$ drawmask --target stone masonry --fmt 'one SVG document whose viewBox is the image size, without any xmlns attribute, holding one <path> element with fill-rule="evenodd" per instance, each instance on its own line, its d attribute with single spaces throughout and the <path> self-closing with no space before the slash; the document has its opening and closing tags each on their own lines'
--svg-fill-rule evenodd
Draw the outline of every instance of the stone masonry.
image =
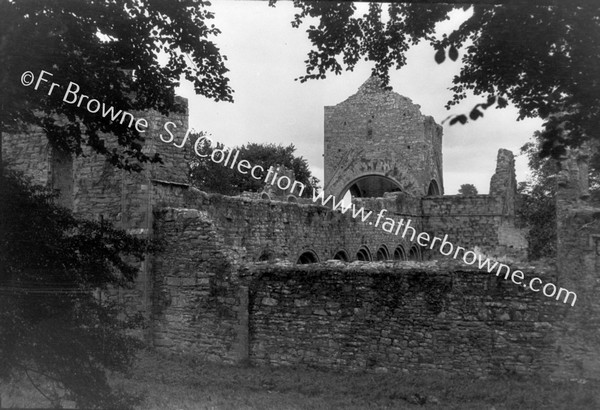
<svg viewBox="0 0 600 410">
<path fill-rule="evenodd" d="M 413 104 L 409 99 L 389 90 L 383 89 L 377 77 L 372 77 L 361 86 L 357 93 L 338 105 L 325 108 L 324 142 L 325 146 L 325 173 L 324 190 L 340 198 L 357 184 L 355 192 L 359 196 L 380 196 L 381 189 L 371 186 L 378 181 L 386 181 L 388 186 L 419 196 L 425 196 L 430 189 L 437 195 L 443 193 L 442 148 L 442 127 L 434 122 L 432 117 L 421 115 L 418 105 Z M 367 180 L 371 185 L 361 186 L 361 182 Z"/>
<path fill-rule="evenodd" d="M 146 136 L 145 152 L 159 152 L 164 163 L 148 166 L 138 175 L 113 169 L 95 154 L 74 158 L 53 150 L 39 129 L 22 135 L 4 136 L 3 155 L 16 168 L 31 176 L 35 181 L 61 190 L 60 201 L 82 216 L 106 219 L 134 234 L 152 236 L 166 243 L 161 253 L 147 256 L 141 267 L 137 288 L 117 295 L 131 307 L 143 312 L 150 321 L 146 339 L 159 350 L 214 360 L 281 365 L 302 364 L 340 370 L 400 370 L 414 372 L 436 370 L 474 374 L 511 373 L 588 377 L 600 377 L 597 293 L 600 246 L 599 210 L 586 203 L 581 185 L 585 156 L 568 163 L 559 197 L 559 268 L 535 268 L 518 261 L 513 268 L 579 292 L 575 308 L 535 293 L 419 246 L 413 239 L 394 235 L 306 199 L 289 202 L 283 197 L 253 194 L 231 197 L 201 192 L 187 184 L 189 146 L 180 149 L 157 138 L 166 119 L 177 124 L 176 142 L 181 141 L 187 126 L 187 114 L 164 117 L 150 111 L 146 116 L 152 126 Z M 389 218 L 409 220 L 416 231 L 444 237 L 456 245 L 479 249 L 487 255 L 523 257 L 527 244 L 514 222 L 516 185 L 513 153 L 500 149 L 489 195 L 443 196 L 441 128 L 406 98 L 383 88 L 372 78 L 345 102 L 325 109 L 326 194 L 341 195 L 350 190 L 355 204 L 375 213 L 386 208 Z"/>
</svg>

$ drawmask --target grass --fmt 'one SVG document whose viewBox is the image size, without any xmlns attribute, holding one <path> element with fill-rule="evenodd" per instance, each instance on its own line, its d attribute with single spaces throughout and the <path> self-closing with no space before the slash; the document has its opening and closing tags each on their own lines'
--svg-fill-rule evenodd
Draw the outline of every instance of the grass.
<svg viewBox="0 0 600 410">
<path fill-rule="evenodd" d="M 351 409 L 488 409 L 600 409 L 600 382 L 583 383 L 511 377 L 480 379 L 463 376 L 446 376 L 437 374 L 415 375 L 400 373 L 345 373 L 327 372 L 309 368 L 234 366 L 165 357 L 148 351 L 141 356 L 131 374 L 114 380 L 115 384 L 144 397 L 139 408 L 146 410 L 223 409 Z M 21 389 L 15 393 L 24 397 L 19 403 L 14 396 L 7 402 L 4 389 L 4 406 L 14 403 L 20 406 L 48 406 L 43 401 L 34 403 L 32 396 L 35 392 Z"/>
</svg>

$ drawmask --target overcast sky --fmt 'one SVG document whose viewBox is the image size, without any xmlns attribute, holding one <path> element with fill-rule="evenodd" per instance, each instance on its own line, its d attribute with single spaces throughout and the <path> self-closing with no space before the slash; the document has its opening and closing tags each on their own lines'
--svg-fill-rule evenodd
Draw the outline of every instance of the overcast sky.
<svg viewBox="0 0 600 410">
<path fill-rule="evenodd" d="M 323 181 L 323 106 L 338 104 L 357 92 L 358 88 L 369 77 L 372 64 L 364 62 L 359 64 L 353 72 L 345 72 L 340 76 L 328 75 L 327 79 L 302 83 L 293 80 L 305 72 L 304 61 L 310 45 L 304 28 L 294 29 L 290 24 L 295 12 L 291 2 L 279 2 L 276 8 L 268 7 L 267 2 L 247 1 L 219 1 L 209 8 L 215 12 L 214 24 L 223 32 L 214 40 L 227 58 L 228 75 L 234 92 L 234 103 L 216 102 L 195 95 L 190 84 L 183 84 L 177 93 L 189 99 L 190 128 L 210 133 L 214 140 L 232 146 L 253 142 L 293 143 L 297 148 L 296 154 L 307 159 L 314 175 Z M 494 171 L 498 148 L 506 148 L 518 154 L 520 148 L 541 125 L 541 121 L 533 119 L 516 122 L 517 109 L 509 108 L 504 110 L 488 109 L 484 118 L 464 125 L 444 125 L 443 154 L 445 194 L 455 194 L 462 183 L 473 183 L 480 193 L 488 193 L 490 179 Z M 391 73 L 391 85 L 395 91 L 407 97 L 420 106 L 423 114 L 433 116 L 439 124 L 450 114 L 466 112 L 480 100 L 475 98 L 464 100 L 463 104 L 448 111 L 443 107 L 452 95 L 447 89 L 460 64 L 448 61 L 438 66 L 433 59 L 433 51 L 427 43 L 412 48 L 408 54 L 407 65 L 400 70 Z M 526 159 L 517 157 L 517 178 L 520 182 L 527 177 Z M 451 27 L 450 23 L 440 27 L 440 32 Z"/>
</svg>

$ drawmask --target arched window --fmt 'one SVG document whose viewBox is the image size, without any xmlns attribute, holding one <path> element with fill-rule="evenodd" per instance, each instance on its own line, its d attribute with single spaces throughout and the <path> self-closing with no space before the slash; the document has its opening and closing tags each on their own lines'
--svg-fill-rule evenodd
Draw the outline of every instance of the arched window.
<svg viewBox="0 0 600 410">
<path fill-rule="evenodd" d="M 272 259 L 272 253 L 268 250 L 264 250 L 266 251 L 263 251 L 257 260 L 259 262 L 268 261 Z"/>
<path fill-rule="evenodd" d="M 436 181 L 435 180 L 431 180 L 430 184 L 429 184 L 427 196 L 437 196 L 441 194 L 439 187 Z"/>
<path fill-rule="evenodd" d="M 398 245 L 395 250 L 394 253 L 394 260 L 397 261 L 406 261 L 407 259 L 406 253 L 403 246 L 402 245 Z"/>
<path fill-rule="evenodd" d="M 299 264 L 307 264 L 316 263 L 319 261 L 318 257 L 315 252 L 309 250 L 302 253 L 299 257 L 296 263 Z"/>
<path fill-rule="evenodd" d="M 342 249 L 337 252 L 336 253 L 333 257 L 334 260 L 339 260 L 343 261 L 348 262 L 350 258 L 349 257 L 346 251 Z"/>
<path fill-rule="evenodd" d="M 377 251 L 376 256 L 376 260 L 379 261 L 385 261 L 390 259 L 389 251 L 385 245 L 381 245 Z"/>
<path fill-rule="evenodd" d="M 412 261 L 420 261 L 421 259 L 421 254 L 420 250 L 417 245 L 412 245 L 409 252 L 408 259 Z"/>
<path fill-rule="evenodd" d="M 372 261 L 372 257 L 370 252 L 368 248 L 366 246 L 362 246 L 358 251 L 356 255 L 356 259 L 360 261 Z"/>
</svg>

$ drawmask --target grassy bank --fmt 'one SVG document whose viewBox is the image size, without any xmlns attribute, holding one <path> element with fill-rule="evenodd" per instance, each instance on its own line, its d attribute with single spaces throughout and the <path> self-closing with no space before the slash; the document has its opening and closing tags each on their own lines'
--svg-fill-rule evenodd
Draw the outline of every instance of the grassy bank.
<svg viewBox="0 0 600 410">
<path fill-rule="evenodd" d="M 207 409 L 425 409 L 565 409 L 600 409 L 600 382 L 553 382 L 547 380 L 512 377 L 481 379 L 459 376 L 391 374 L 343 373 L 326 372 L 310 369 L 288 368 L 238 367 L 164 357 L 156 354 L 146 353 L 140 357 L 131 375 L 126 378 L 115 379 L 115 383 L 144 397 L 139 409 L 160 410 Z M 26 387 L 13 387 L 10 398 L 5 387 L 2 391 L 5 407 L 15 404 L 19 406 L 39 406 L 48 404 L 36 397 L 36 392 Z"/>
</svg>

